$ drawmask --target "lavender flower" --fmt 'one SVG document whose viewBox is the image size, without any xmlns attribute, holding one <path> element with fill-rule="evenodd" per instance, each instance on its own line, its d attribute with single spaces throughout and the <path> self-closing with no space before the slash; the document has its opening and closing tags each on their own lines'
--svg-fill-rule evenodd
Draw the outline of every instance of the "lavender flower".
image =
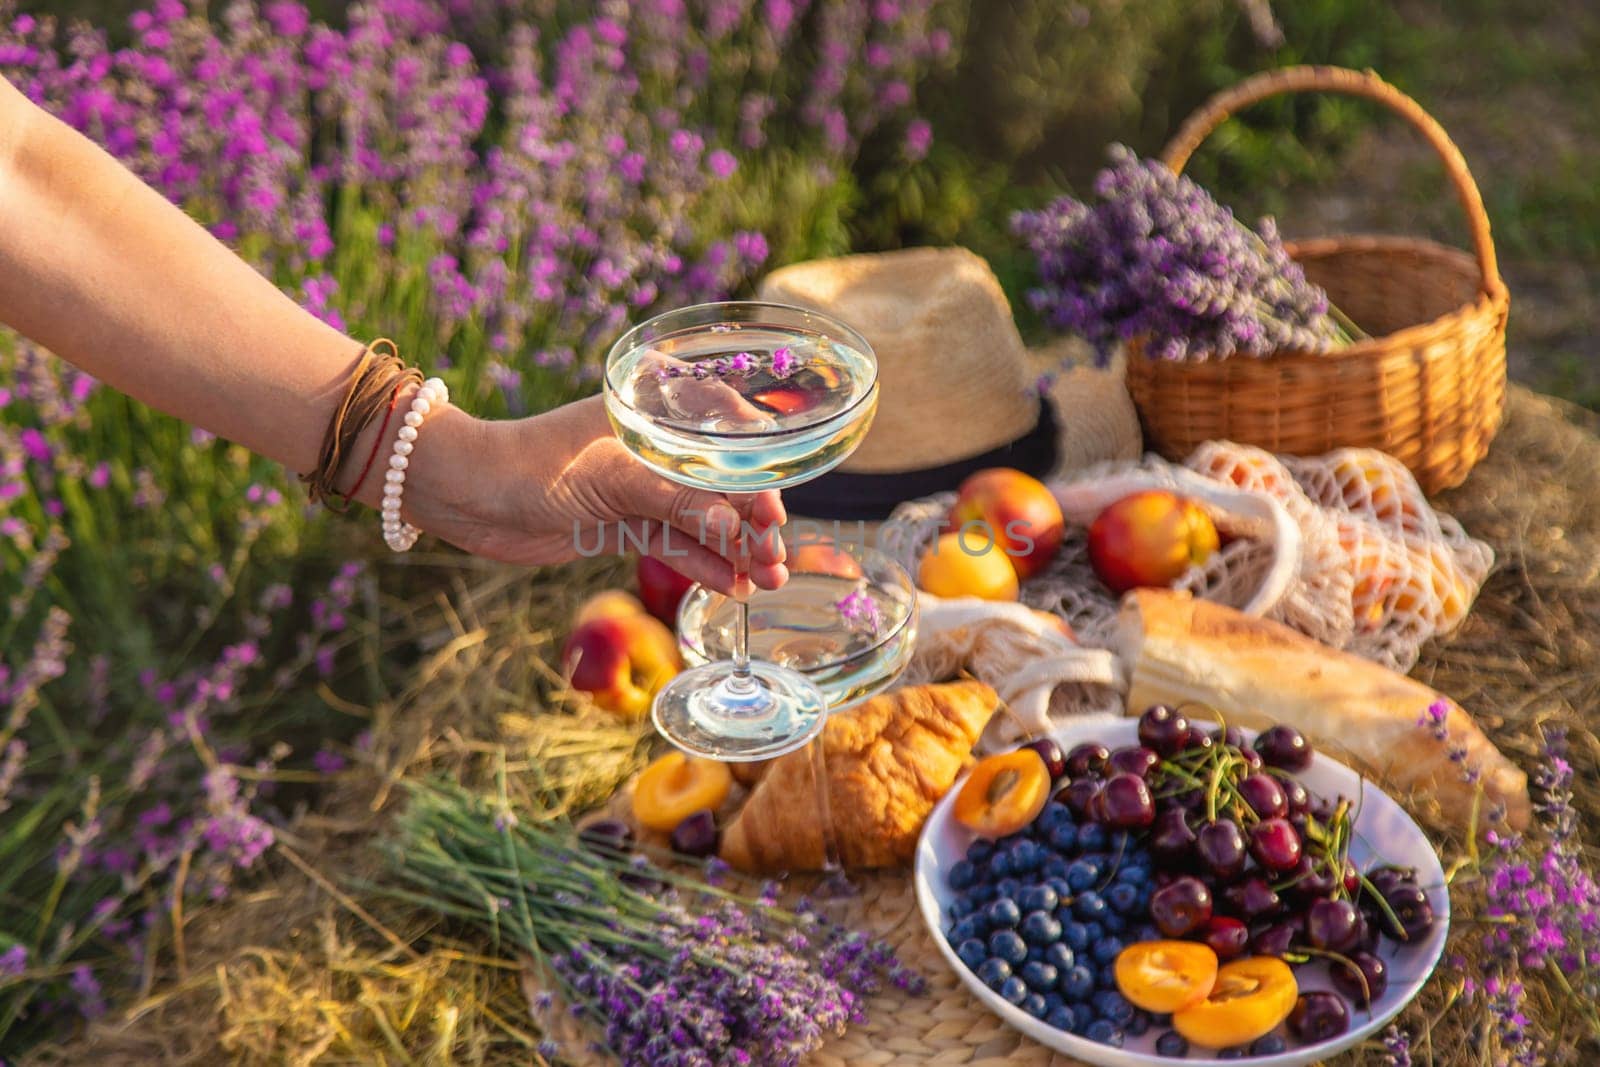
<svg viewBox="0 0 1600 1067">
<path fill-rule="evenodd" d="M 1348 339 L 1329 316 L 1326 297 L 1289 258 L 1270 219 L 1253 234 L 1195 184 L 1154 160 L 1141 160 L 1123 146 L 1112 147 L 1112 164 L 1094 180 L 1095 205 L 1065 197 L 1039 211 L 1015 215 L 1012 226 L 1034 253 L 1043 285 L 1029 293 L 1030 303 L 1056 328 L 1082 334 L 1105 361 L 1118 344 L 1140 338 L 1150 354 L 1167 360 L 1223 358 L 1238 354 L 1260 356 L 1287 349 L 1323 353 Z"/>
<path fill-rule="evenodd" d="M 858 588 L 836 602 L 835 606 L 846 625 L 874 636 L 880 632 L 883 622 L 882 613 L 875 599 L 863 588 Z"/>
</svg>

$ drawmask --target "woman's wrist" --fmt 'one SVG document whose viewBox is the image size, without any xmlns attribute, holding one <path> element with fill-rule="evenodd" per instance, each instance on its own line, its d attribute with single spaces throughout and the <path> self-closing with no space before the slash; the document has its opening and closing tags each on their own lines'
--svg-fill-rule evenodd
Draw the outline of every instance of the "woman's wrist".
<svg viewBox="0 0 1600 1067">
<path fill-rule="evenodd" d="M 486 466 L 487 424 L 450 403 L 436 406 L 423 420 L 408 458 L 401 517 L 426 532 L 440 533 L 455 527 L 467 514 L 470 488 Z M 352 499 L 375 508 L 382 503 L 390 457 L 406 412 L 421 386 L 409 383 L 401 388 L 386 429 L 380 415 L 364 429 L 342 471 L 338 484 L 347 491 L 356 480 L 370 455 L 375 459 Z"/>
</svg>

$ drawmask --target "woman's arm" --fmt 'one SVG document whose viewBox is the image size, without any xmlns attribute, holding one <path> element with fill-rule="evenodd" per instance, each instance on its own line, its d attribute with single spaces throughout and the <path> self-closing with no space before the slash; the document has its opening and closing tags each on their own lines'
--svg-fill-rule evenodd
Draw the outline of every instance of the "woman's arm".
<svg viewBox="0 0 1600 1067">
<path fill-rule="evenodd" d="M 186 215 L 87 139 L 35 106 L 0 78 L 0 320 L 120 391 L 304 473 L 314 467 L 323 433 L 361 355 L 362 345 L 310 315 Z M 730 522 L 727 498 L 674 486 L 632 459 L 615 441 L 599 404 L 593 400 L 517 422 L 487 423 L 452 407 L 429 417 L 412 458 L 404 496 L 406 519 L 471 551 L 516 563 L 549 563 L 575 557 L 574 529 L 627 522 L 637 533 L 651 533 L 651 552 L 662 555 L 663 523 L 676 528 L 666 558 L 686 574 L 727 590 L 733 568 L 719 550 L 718 532 Z M 757 542 L 752 579 L 773 588 L 784 579 L 780 544 Z M 781 503 L 770 493 L 739 501 L 739 510 L 758 527 L 783 521 Z M 368 426 L 338 484 L 346 490 L 376 440 L 378 425 Z M 371 505 L 380 498 L 382 478 L 370 478 L 358 497 Z M 709 510 L 713 529 L 706 549 L 703 523 Z"/>
</svg>

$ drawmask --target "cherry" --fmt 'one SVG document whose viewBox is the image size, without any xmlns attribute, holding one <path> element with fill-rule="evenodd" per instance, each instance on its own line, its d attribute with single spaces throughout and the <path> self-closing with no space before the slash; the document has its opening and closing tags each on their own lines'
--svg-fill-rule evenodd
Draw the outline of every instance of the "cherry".
<svg viewBox="0 0 1600 1067">
<path fill-rule="evenodd" d="M 1252 937 L 1250 947 L 1253 954 L 1280 957 L 1290 950 L 1298 938 L 1300 931 L 1300 924 L 1292 919 L 1271 924 L 1257 931 Z"/>
<path fill-rule="evenodd" d="M 714 814 L 709 810 L 701 810 L 685 818 L 671 833 L 671 846 L 675 851 L 692 856 L 709 856 L 716 853 L 718 846 L 718 834 Z"/>
<path fill-rule="evenodd" d="M 1043 738 L 1032 742 L 1025 746 L 1038 754 L 1044 762 L 1052 780 L 1058 780 L 1066 775 L 1066 759 L 1058 743 L 1051 738 Z"/>
<path fill-rule="evenodd" d="M 1309 856 L 1302 855 L 1292 869 L 1290 890 L 1297 899 L 1319 899 L 1331 895 L 1335 887 L 1335 879 L 1325 864 L 1316 862 Z"/>
<path fill-rule="evenodd" d="M 1215 731 L 1199 726 L 1192 726 L 1190 736 L 1186 748 L 1190 750 L 1208 751 L 1214 747 L 1216 743 Z"/>
<path fill-rule="evenodd" d="M 1253 773 L 1239 781 L 1236 787 L 1241 797 L 1260 818 L 1265 819 L 1286 816 L 1289 811 L 1288 797 L 1276 778 L 1263 773 Z"/>
<path fill-rule="evenodd" d="M 1165 867 L 1175 867 L 1184 865 L 1192 858 L 1196 835 L 1190 827 L 1184 809 L 1175 807 L 1169 807 L 1161 810 L 1157 816 L 1148 844 L 1155 859 Z"/>
<path fill-rule="evenodd" d="M 1344 1001 L 1336 994 L 1325 992 L 1313 992 L 1300 996 L 1289 1017 L 1289 1028 L 1302 1041 L 1309 1044 L 1322 1042 L 1345 1032 L 1349 1025 L 1349 1013 Z"/>
<path fill-rule="evenodd" d="M 1108 758 L 1106 773 L 1111 774 L 1127 773 L 1143 778 L 1160 763 L 1160 758 L 1154 750 L 1141 745 L 1124 747 L 1113 751 Z"/>
<path fill-rule="evenodd" d="M 1290 726 L 1280 724 L 1272 727 L 1257 736 L 1253 747 L 1262 757 L 1267 765 L 1290 771 L 1302 771 L 1311 765 L 1314 751 L 1301 732 Z"/>
<path fill-rule="evenodd" d="M 1242 762 L 1247 773 L 1256 773 L 1262 771 L 1265 765 L 1260 755 L 1251 748 L 1245 747 L 1237 750 L 1237 756 Z"/>
<path fill-rule="evenodd" d="M 1271 870 L 1282 871 L 1291 869 L 1300 861 L 1302 850 L 1301 838 L 1287 821 L 1281 818 L 1272 818 L 1261 821 L 1251 831 L 1250 851 L 1252 856 L 1263 866 Z"/>
<path fill-rule="evenodd" d="M 1279 897 L 1268 882 L 1258 877 L 1252 877 L 1224 888 L 1220 895 L 1225 911 L 1245 919 L 1254 919 L 1277 912 L 1281 905 Z"/>
<path fill-rule="evenodd" d="M 1401 883 L 1383 895 L 1384 899 L 1398 920 L 1398 927 L 1378 909 L 1375 916 L 1382 925 L 1383 931 L 1396 940 L 1411 941 L 1418 940 L 1430 930 L 1434 921 L 1434 912 L 1426 893 L 1414 883 Z"/>
<path fill-rule="evenodd" d="M 1212 916 L 1212 900 L 1210 891 L 1203 882 L 1193 876 L 1182 876 L 1156 891 L 1150 899 L 1150 918 L 1164 935 L 1171 938 L 1181 938 L 1208 923 Z"/>
<path fill-rule="evenodd" d="M 1100 783 L 1092 778 L 1081 777 L 1074 780 L 1065 788 L 1056 794 L 1056 799 L 1065 804 L 1073 813 L 1081 818 L 1089 815 L 1091 803 L 1100 790 Z"/>
<path fill-rule="evenodd" d="M 1143 778 L 1130 773 L 1118 773 L 1106 781 L 1099 794 L 1099 803 L 1104 815 L 1103 821 L 1113 828 L 1126 830 L 1141 829 L 1149 826 L 1155 821 L 1156 809 L 1153 799 Z"/>
<path fill-rule="evenodd" d="M 1249 931 L 1245 924 L 1238 919 L 1222 916 L 1213 916 L 1204 930 L 1204 941 L 1215 953 L 1219 959 L 1224 961 L 1235 958 L 1244 952 L 1249 942 Z"/>
<path fill-rule="evenodd" d="M 1241 749 L 1245 747 L 1246 741 L 1243 731 L 1239 728 L 1234 726 L 1224 728 L 1223 735 L 1223 743 L 1235 749 Z"/>
<path fill-rule="evenodd" d="M 1196 836 L 1195 850 L 1200 859 L 1217 879 L 1227 881 L 1243 872 L 1247 857 L 1245 838 L 1238 825 L 1230 819 L 1221 819 L 1201 827 Z"/>
<path fill-rule="evenodd" d="M 1387 966 L 1381 958 L 1369 951 L 1359 950 L 1350 954 L 1347 962 L 1337 961 L 1333 963 L 1331 975 L 1333 984 L 1356 1004 L 1364 1006 L 1383 996 L 1388 984 Z"/>
<path fill-rule="evenodd" d="M 1367 878 L 1378 893 L 1384 894 L 1402 883 L 1417 883 L 1417 872 L 1411 868 L 1403 868 L 1391 865 L 1385 865 L 1372 868 L 1367 873 Z"/>
<path fill-rule="evenodd" d="M 1308 809 L 1311 802 L 1310 794 L 1303 785 L 1296 780 L 1291 779 L 1279 782 L 1284 791 L 1288 806 L 1291 813 L 1303 813 Z"/>
<path fill-rule="evenodd" d="M 1359 941 L 1358 911 L 1348 900 L 1336 899 L 1320 899 L 1312 902 L 1305 915 L 1305 930 L 1307 939 L 1313 948 L 1336 953 L 1344 953 L 1353 949 Z"/>
<path fill-rule="evenodd" d="M 1184 748 L 1189 740 L 1191 728 L 1187 717 L 1169 706 L 1157 704 L 1147 709 L 1140 717 L 1138 727 L 1138 737 L 1141 744 L 1164 757 L 1173 755 Z"/>
<path fill-rule="evenodd" d="M 1076 746 L 1069 751 L 1066 757 L 1066 772 L 1075 779 L 1098 774 L 1102 771 L 1110 754 L 1109 749 L 1101 743 L 1086 742 Z"/>
</svg>

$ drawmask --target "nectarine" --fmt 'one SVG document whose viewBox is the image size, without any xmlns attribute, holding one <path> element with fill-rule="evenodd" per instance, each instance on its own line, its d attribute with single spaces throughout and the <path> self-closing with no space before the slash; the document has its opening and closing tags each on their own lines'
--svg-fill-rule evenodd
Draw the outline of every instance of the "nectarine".
<svg viewBox="0 0 1600 1067">
<path fill-rule="evenodd" d="M 1193 501 L 1164 490 L 1147 490 L 1126 496 L 1107 507 L 1092 523 L 1087 538 L 1092 567 L 1106 585 L 1119 594 L 1138 587 L 1168 587 L 1192 566 L 1203 562 L 1219 549 L 1219 536 L 1212 519 Z"/>
<path fill-rule="evenodd" d="M 1037 573 L 1049 564 L 1059 550 L 1064 534 L 1064 518 L 1056 498 L 1043 483 L 1020 471 L 1008 468 L 991 468 L 976 472 L 963 481 L 947 518 L 952 528 L 960 529 L 974 523 L 984 524 L 1021 580 Z"/>
<path fill-rule="evenodd" d="M 805 573 L 830 575 L 850 579 L 860 579 L 863 574 L 859 561 L 847 551 L 828 541 L 808 541 L 797 546 L 789 553 L 787 565 L 791 574 Z"/>
<path fill-rule="evenodd" d="M 916 580 L 920 588 L 937 596 L 952 598 L 970 596 L 988 600 L 1007 601 L 1017 600 L 1019 590 L 1016 572 L 999 546 L 978 530 L 945 534 L 922 556 Z"/>
<path fill-rule="evenodd" d="M 653 557 L 641 556 L 638 561 L 636 576 L 640 597 L 646 610 L 669 627 L 675 627 L 680 603 L 694 582 L 667 564 Z"/>
<path fill-rule="evenodd" d="M 574 689 L 588 693 L 601 708 L 633 719 L 647 713 L 656 693 L 682 669 L 675 636 L 664 624 L 642 611 L 592 618 L 580 622 L 569 635 L 563 651 L 563 665 Z"/>
</svg>

